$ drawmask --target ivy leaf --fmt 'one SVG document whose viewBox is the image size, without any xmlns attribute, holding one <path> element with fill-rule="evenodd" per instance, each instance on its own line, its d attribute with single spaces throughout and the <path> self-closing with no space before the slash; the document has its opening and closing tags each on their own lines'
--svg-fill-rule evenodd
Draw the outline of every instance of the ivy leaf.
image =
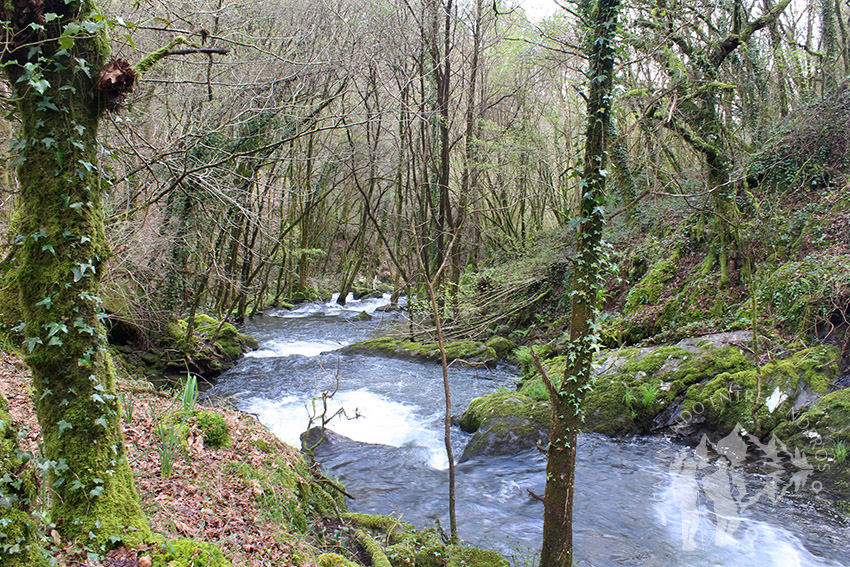
<svg viewBox="0 0 850 567">
<path fill-rule="evenodd" d="M 72 429 L 73 425 L 70 423 L 64 420 L 60 420 L 57 425 L 58 425 L 59 429 L 59 435 L 61 436 L 64 431 L 68 429 Z"/>
<path fill-rule="evenodd" d="M 104 486 L 97 486 L 89 492 L 89 496 L 94 497 L 98 497 L 102 495 L 104 490 Z"/>
<path fill-rule="evenodd" d="M 29 83 L 39 94 L 44 94 L 50 86 L 50 83 L 45 79 L 38 80 L 30 80 Z"/>
<path fill-rule="evenodd" d="M 78 282 L 82 279 L 83 275 L 83 273 L 79 267 L 75 266 L 74 265 L 71 269 L 74 276 L 74 282 Z"/>
<path fill-rule="evenodd" d="M 61 346 L 64 344 L 62 340 L 57 336 L 51 337 L 48 343 L 48 346 Z"/>
<path fill-rule="evenodd" d="M 49 296 L 41 300 L 36 303 L 35 306 L 43 306 L 47 309 L 49 310 L 52 306 L 53 302 L 52 303 L 52 298 Z"/>
<path fill-rule="evenodd" d="M 43 344 L 42 338 L 38 337 L 28 337 L 23 340 L 28 349 L 28 352 L 32 352 L 34 349 L 36 344 Z"/>
</svg>

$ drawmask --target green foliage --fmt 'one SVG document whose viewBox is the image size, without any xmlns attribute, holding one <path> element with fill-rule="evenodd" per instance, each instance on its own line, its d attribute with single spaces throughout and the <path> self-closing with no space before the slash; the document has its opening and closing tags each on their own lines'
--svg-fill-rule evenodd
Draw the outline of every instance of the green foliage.
<svg viewBox="0 0 850 567">
<path fill-rule="evenodd" d="M 230 562 L 224 555 L 218 547 L 212 544 L 186 539 L 179 539 L 171 541 L 167 541 L 158 549 L 151 553 L 153 567 L 232 567 Z"/>
<path fill-rule="evenodd" d="M 188 431 L 185 423 L 181 421 L 176 423 L 169 420 L 162 420 L 157 425 L 155 430 L 160 442 L 158 447 L 158 451 L 160 459 L 161 478 L 170 478 L 172 474 L 174 462 L 180 456 L 185 455 L 185 442 Z"/>
<path fill-rule="evenodd" d="M 840 466 L 846 463 L 848 452 L 848 445 L 842 440 L 838 440 L 833 444 L 832 449 L 833 456 L 835 460 Z"/>
<path fill-rule="evenodd" d="M 802 260 L 785 263 L 771 272 L 760 286 L 760 301 L 768 316 L 779 325 L 794 333 L 808 334 L 813 332 L 817 324 L 828 320 L 831 313 L 850 307 L 850 255 L 812 254 Z"/>
<path fill-rule="evenodd" d="M 193 418 L 199 429 L 201 430 L 205 447 L 216 449 L 229 446 L 233 443 L 224 417 L 220 413 L 213 411 L 193 411 Z"/>
<path fill-rule="evenodd" d="M 0 394 L 0 557 L 4 557 L 3 564 L 12 567 L 33 567 L 43 565 L 44 561 L 37 540 L 37 522 L 33 512 L 34 499 L 37 493 L 34 473 L 30 466 L 32 455 L 20 450 L 18 442 L 18 433 L 11 420 L 6 399 Z"/>
<path fill-rule="evenodd" d="M 262 463 L 258 466 L 250 462 L 228 463 L 228 467 L 244 478 L 253 489 L 254 496 L 260 503 L 266 520 L 273 523 L 281 524 L 301 534 L 309 533 L 313 519 L 323 517 L 337 517 L 346 510 L 344 497 L 332 481 L 321 479 L 312 473 L 302 457 L 274 451 L 267 454 Z"/>
</svg>

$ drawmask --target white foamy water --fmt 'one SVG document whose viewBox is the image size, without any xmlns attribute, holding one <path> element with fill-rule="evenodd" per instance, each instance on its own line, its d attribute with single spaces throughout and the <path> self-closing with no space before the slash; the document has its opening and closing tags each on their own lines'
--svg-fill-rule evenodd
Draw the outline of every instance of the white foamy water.
<svg viewBox="0 0 850 567">
<path fill-rule="evenodd" d="M 281 310 L 269 313 L 270 316 L 284 318 L 302 318 L 312 316 L 335 316 L 359 314 L 364 311 L 373 315 L 377 309 L 389 305 L 391 293 L 384 293 L 381 297 L 368 299 L 355 300 L 350 292 L 346 298 L 346 305 L 337 305 L 338 293 L 334 293 L 330 302 L 326 303 L 305 303 L 291 310 Z M 399 298 L 399 305 L 403 307 L 406 303 L 406 298 Z"/>
<path fill-rule="evenodd" d="M 339 414 L 326 426 L 332 431 L 358 442 L 399 447 L 418 447 L 426 450 L 428 467 L 440 470 L 447 469 L 448 463 L 440 434 L 434 427 L 433 422 L 419 413 L 416 406 L 397 402 L 375 393 L 362 389 L 338 393 L 328 401 L 327 415 Z M 278 401 L 256 398 L 246 404 L 248 411 L 255 414 L 278 438 L 296 447 L 300 447 L 300 434 L 308 428 L 309 414 L 314 412 L 311 400 L 304 401 L 292 396 Z M 320 397 L 315 402 L 318 413 L 322 410 Z"/>
<path fill-rule="evenodd" d="M 661 525 L 665 527 L 668 541 L 686 557 L 690 553 L 703 553 L 709 548 L 716 559 L 723 559 L 715 565 L 726 567 L 747 567 L 754 565 L 777 567 L 845 567 L 842 563 L 816 556 L 807 550 L 798 537 L 787 530 L 734 511 L 734 501 L 708 505 L 698 497 L 696 485 L 679 475 L 673 473 L 671 482 L 655 503 L 655 510 Z M 732 514 L 717 514 L 719 510 L 732 509 Z"/>
<path fill-rule="evenodd" d="M 274 340 L 263 343 L 260 349 L 245 354 L 246 357 L 261 358 L 266 358 L 283 357 L 297 355 L 312 357 L 317 356 L 323 353 L 335 351 L 349 344 L 349 342 L 327 341 L 301 341 Z"/>
</svg>

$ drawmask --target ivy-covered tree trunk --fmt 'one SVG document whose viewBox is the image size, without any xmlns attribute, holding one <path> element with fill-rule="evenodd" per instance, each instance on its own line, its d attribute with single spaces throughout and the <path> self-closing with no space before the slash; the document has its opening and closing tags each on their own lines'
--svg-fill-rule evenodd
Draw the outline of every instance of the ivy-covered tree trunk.
<svg viewBox="0 0 850 567">
<path fill-rule="evenodd" d="M 607 150 L 610 144 L 610 121 L 615 52 L 614 45 L 620 0 L 597 0 L 588 50 L 589 67 L 588 78 L 589 85 L 584 162 L 576 255 L 574 260 L 571 307 L 570 338 L 566 352 L 567 363 L 561 384 L 557 388 L 545 377 L 552 404 L 544 509 L 543 537 L 540 567 L 571 567 L 573 562 L 572 523 L 577 438 L 581 422 L 581 406 L 591 378 L 591 361 L 596 340 L 595 325 L 599 304 L 602 264 L 604 260 L 602 237 L 604 215 Z"/>
<path fill-rule="evenodd" d="M 102 201 L 107 186 L 97 167 L 97 127 L 104 108 L 132 86 L 134 76 L 128 65 L 119 62 L 105 63 L 110 53 L 105 21 L 90 1 L 34 0 L 3 4 L 0 14 L 11 28 L 4 54 L 5 72 L 15 94 L 21 126 L 17 144 L 19 189 L 12 229 L 16 231 L 13 269 L 25 325 L 23 329 L 25 359 L 32 372 L 36 408 L 44 442 L 44 455 L 49 465 L 47 488 L 49 501 L 48 517 L 63 536 L 103 548 L 121 541 L 131 545 L 151 537 L 141 508 L 126 455 L 117 399 L 114 371 L 107 349 L 99 296 L 102 267 L 110 254 L 104 232 Z"/>
<path fill-rule="evenodd" d="M 10 418 L 7 399 L 0 393 L 0 563 L 7 567 L 34 567 L 45 564 L 43 557 L 36 543 L 36 521 L 31 513 L 36 491 L 33 468 L 27 465 L 28 455 L 20 450 L 18 442 L 18 434 Z"/>
</svg>

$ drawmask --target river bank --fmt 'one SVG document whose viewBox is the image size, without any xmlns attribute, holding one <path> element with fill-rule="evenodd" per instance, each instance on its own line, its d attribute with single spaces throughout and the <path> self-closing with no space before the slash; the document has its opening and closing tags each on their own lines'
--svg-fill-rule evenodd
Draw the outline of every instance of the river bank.
<svg viewBox="0 0 850 567">
<path fill-rule="evenodd" d="M 358 511 L 393 511 L 417 526 L 446 521 L 446 461 L 441 455 L 439 366 L 432 362 L 356 352 L 341 347 L 386 331 L 396 317 L 376 311 L 379 303 L 367 305 L 314 304 L 291 311 L 273 312 L 248 324 L 248 331 L 260 340 L 260 349 L 221 377 L 212 392 L 255 414 L 280 437 L 297 437 L 309 419 L 304 407 L 323 391 L 335 391 L 330 411 L 343 408 L 351 419 L 337 418 L 328 428 L 350 437 L 317 449 L 317 457 L 356 499 L 349 506 Z M 703 482 L 718 470 L 716 461 L 698 465 L 699 454 L 693 449 L 663 438 L 637 436 L 619 440 L 593 434 L 581 437 L 576 553 L 589 565 L 740 565 L 839 565 L 850 553 L 845 545 L 846 523 L 799 497 L 794 490 L 784 490 L 784 498 L 768 498 L 762 473 L 738 468 L 751 495 L 732 502 L 745 531 L 730 534 L 732 545 L 716 545 L 715 511 L 702 492 Z M 543 492 L 543 457 L 535 448 L 510 455 L 472 457 L 458 467 L 460 537 L 508 555 L 518 565 L 534 557 L 538 543 L 542 505 L 534 496 Z M 510 367 L 499 365 L 494 369 L 457 363 L 450 370 L 456 414 L 482 393 L 511 392 L 518 377 Z M 684 554 L 682 533 L 683 517 L 674 492 L 681 476 L 673 466 L 680 461 L 702 467 L 695 478 L 701 523 L 696 548 Z M 451 434 L 458 455 L 471 437 L 456 426 Z M 377 314 L 372 321 L 354 320 L 362 309 Z"/>
</svg>

